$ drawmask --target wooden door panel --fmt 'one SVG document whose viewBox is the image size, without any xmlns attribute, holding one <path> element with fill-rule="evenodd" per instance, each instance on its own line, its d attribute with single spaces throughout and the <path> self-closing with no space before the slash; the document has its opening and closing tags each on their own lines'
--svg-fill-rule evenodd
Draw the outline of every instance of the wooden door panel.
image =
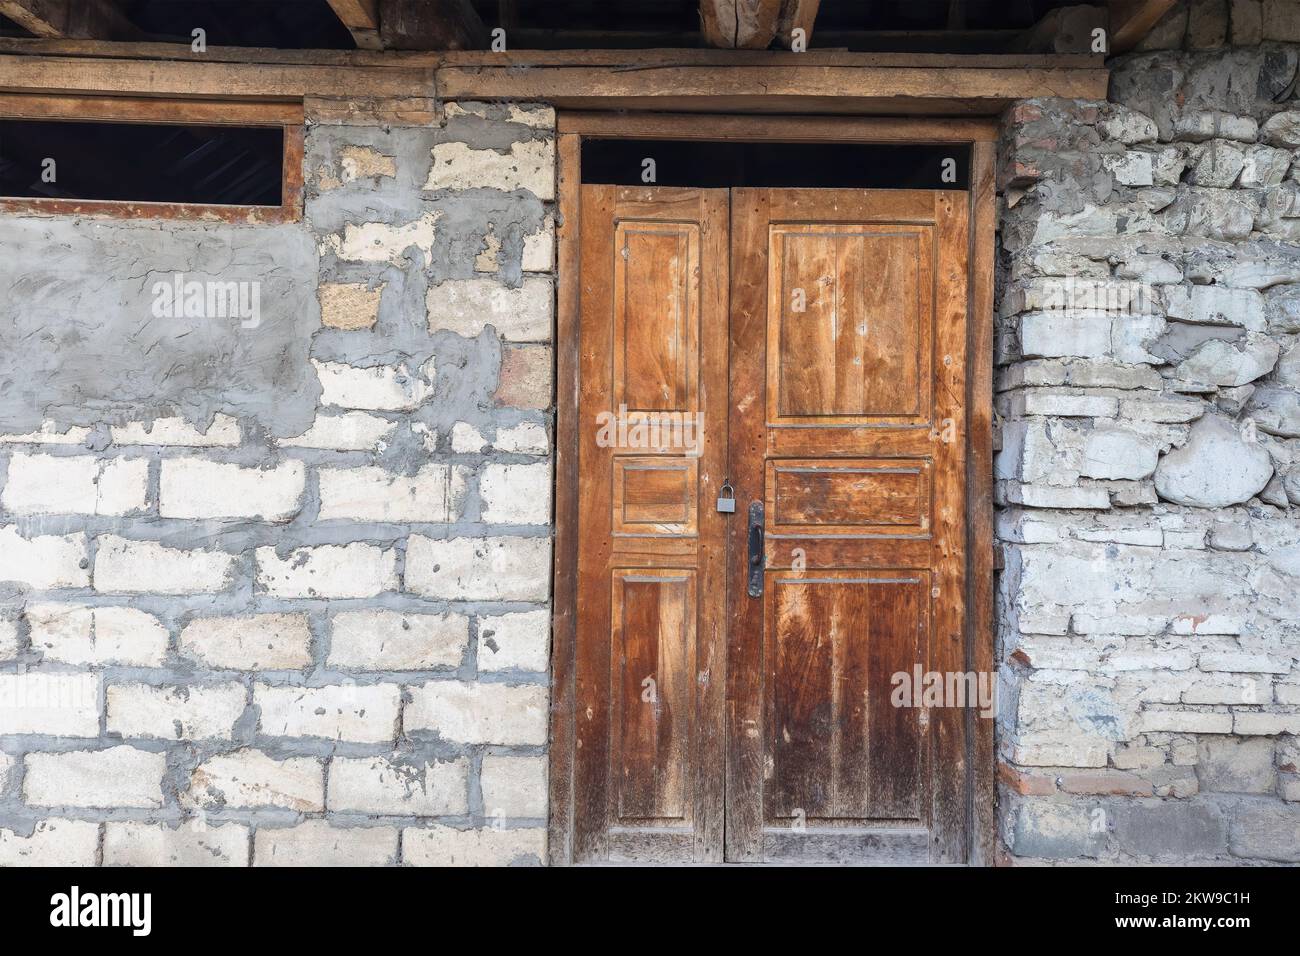
<svg viewBox="0 0 1300 956">
<path fill-rule="evenodd" d="M 931 462 L 928 458 L 822 458 L 818 459 L 769 459 L 767 463 L 766 490 L 767 525 L 769 535 L 797 535 L 801 532 L 814 533 L 820 537 L 868 535 L 922 535 L 927 533 L 931 508 L 929 475 Z"/>
<path fill-rule="evenodd" d="M 619 569 L 613 571 L 612 621 L 613 713 L 611 771 L 617 775 L 610 785 L 615 798 L 609 817 L 617 824 L 633 826 L 652 824 L 689 827 L 693 821 L 691 762 L 694 663 L 696 638 L 696 576 L 694 571 L 666 572 Z"/>
<path fill-rule="evenodd" d="M 614 403 L 634 412 L 657 411 L 686 413 L 698 411 L 700 224 L 639 218 L 620 221 L 615 229 L 614 260 Z"/>
<path fill-rule="evenodd" d="M 679 457 L 619 456 L 614 459 L 613 498 L 613 535 L 623 537 L 695 537 L 698 532 L 699 504 L 699 472 L 697 459 Z"/>
<path fill-rule="evenodd" d="M 768 413 L 771 426 L 850 425 L 879 421 L 912 422 L 928 417 L 929 390 L 920 387 L 929 377 L 931 276 L 929 252 L 933 237 L 931 227 L 847 224 L 774 224 L 769 232 L 772 320 L 768 327 Z"/>
<path fill-rule="evenodd" d="M 858 826 L 878 821 L 924 823 L 925 783 L 922 773 L 923 744 L 918 710 L 892 706 L 892 674 L 909 673 L 921 656 L 927 630 L 928 578 L 923 572 L 910 576 L 839 571 L 815 575 L 786 571 L 770 574 L 766 591 L 765 655 L 773 665 L 767 681 L 767 727 L 772 765 L 766 790 L 765 826 L 778 827 L 797 821 L 811 825 Z"/>
<path fill-rule="evenodd" d="M 732 860 L 869 858 L 955 862 L 965 855 L 965 723 L 961 711 L 934 713 L 890 699 L 899 673 L 964 670 L 963 591 L 965 295 L 968 256 L 964 193 L 737 189 L 732 194 L 731 468 L 744 511 L 749 499 L 764 503 L 764 579 L 761 599 L 734 585 L 729 595 L 728 789 L 727 854 Z M 746 580 L 748 528 L 740 521 L 729 528 L 732 582 Z"/>
<path fill-rule="evenodd" d="M 722 517 L 709 506 L 722 484 L 726 449 L 726 344 L 727 194 L 725 190 L 581 186 L 578 581 L 575 749 L 574 856 L 577 861 L 720 861 L 724 810 L 722 776 L 725 569 Z"/>
</svg>

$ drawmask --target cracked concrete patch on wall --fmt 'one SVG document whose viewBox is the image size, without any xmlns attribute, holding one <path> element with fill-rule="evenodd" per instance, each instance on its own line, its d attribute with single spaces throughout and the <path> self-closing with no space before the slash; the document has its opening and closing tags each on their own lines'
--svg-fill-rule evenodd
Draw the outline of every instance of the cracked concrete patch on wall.
<svg viewBox="0 0 1300 956">
<path fill-rule="evenodd" d="M 307 361 L 311 336 L 320 323 L 315 297 L 316 253 L 311 238 L 301 225 L 247 226 L 109 221 L 92 219 L 15 217 L 3 222 L 6 253 L 0 264 L 0 429 L 26 433 L 49 421 L 62 426 L 124 423 L 174 415 L 206 428 L 219 413 L 245 418 L 278 435 L 290 435 L 310 423 L 319 390 Z M 258 283 L 258 326 L 245 328 L 239 317 L 158 315 L 159 285 L 172 286 L 178 274 L 187 282 Z"/>
</svg>

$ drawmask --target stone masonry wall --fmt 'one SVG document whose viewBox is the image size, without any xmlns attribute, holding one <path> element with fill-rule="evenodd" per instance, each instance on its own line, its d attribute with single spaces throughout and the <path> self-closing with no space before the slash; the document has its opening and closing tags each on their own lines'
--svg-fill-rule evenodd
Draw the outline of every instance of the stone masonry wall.
<svg viewBox="0 0 1300 956">
<path fill-rule="evenodd" d="M 305 222 L 280 226 L 23 217 L 0 218 L 0 327 L 0 820 L 0 864 L 405 864 L 538 862 L 544 859 L 550 575 L 554 146 L 552 110 L 448 103 L 441 128 L 309 126 Z M 178 272 L 190 280 L 261 282 L 262 320 L 253 328 L 223 317 L 158 318 L 152 286 Z"/>
<path fill-rule="evenodd" d="M 1036 861 L 1300 863 L 1300 462 L 1300 104 L 1295 97 L 1300 45 L 1260 40 L 1300 40 L 1300 4 L 1180 4 L 1147 44 L 1181 48 L 1113 60 L 1109 103 L 1044 100 L 1019 103 L 1007 114 L 999 164 L 998 359 L 995 406 L 1001 421 L 997 532 L 1004 565 L 997 585 L 1002 692 L 998 734 L 1001 834 L 1013 857 Z M 1261 15 L 1251 33 L 1242 33 L 1251 10 Z"/>
</svg>

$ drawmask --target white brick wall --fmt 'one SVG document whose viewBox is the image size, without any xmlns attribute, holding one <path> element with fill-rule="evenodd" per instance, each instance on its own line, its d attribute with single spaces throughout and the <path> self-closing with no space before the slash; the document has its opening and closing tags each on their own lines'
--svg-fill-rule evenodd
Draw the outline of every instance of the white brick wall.
<svg viewBox="0 0 1300 956">
<path fill-rule="evenodd" d="M 412 535 L 408 542 L 406 562 L 406 585 L 409 590 L 427 597 L 457 600 L 492 600 L 543 601 L 548 597 L 550 574 L 550 538 L 508 538 L 504 537 L 435 539 Z"/>
<path fill-rule="evenodd" d="M 110 428 L 114 444 L 121 446 L 139 445 L 144 446 L 224 447 L 239 445 L 241 437 L 238 421 L 229 415 L 217 414 L 205 431 L 200 429 L 181 418 L 171 417 L 160 418 L 149 422 L 139 422 Z"/>
<path fill-rule="evenodd" d="M 547 689 L 539 685 L 512 685 L 493 683 L 472 683 L 449 681 L 432 681 L 411 690 L 412 702 L 407 706 L 404 719 L 406 730 L 430 730 L 446 740 L 469 743 L 512 745 L 545 744 L 547 737 Z"/>
<path fill-rule="evenodd" d="M 395 684 L 333 686 L 312 688 L 271 686 L 259 683 L 254 686 L 254 703 L 260 710 L 260 729 L 263 734 L 274 737 L 317 737 L 344 741 L 376 743 L 392 740 L 395 736 L 401 693 Z"/>
<path fill-rule="evenodd" d="M 99 676 L 88 673 L 25 672 L 0 674 L 0 736 L 11 734 L 37 734 L 72 737 L 96 737 L 99 733 Z"/>
<path fill-rule="evenodd" d="M 417 866 L 502 866 L 518 863 L 535 865 L 545 858 L 546 835 L 544 829 L 460 829 L 444 826 L 435 826 L 427 828 L 407 828 L 402 831 L 403 856 L 405 864 Z"/>
<path fill-rule="evenodd" d="M 11 660 L 18 655 L 19 648 L 19 636 L 17 622 L 8 618 L 0 617 L 0 662 Z"/>
<path fill-rule="evenodd" d="M 547 609 L 479 618 L 477 663 L 482 670 L 495 671 L 517 669 L 526 671 L 541 672 L 547 670 L 550 642 L 550 628 L 551 614 Z"/>
<path fill-rule="evenodd" d="M 234 753 L 216 755 L 202 762 L 191 775 L 189 788 L 184 799 L 187 804 L 207 808 L 256 808 L 277 807 L 307 813 L 324 811 L 324 761 L 309 757 L 294 757 L 278 759 L 260 750 L 244 749 Z"/>
<path fill-rule="evenodd" d="M 389 439 L 397 427 L 396 423 L 368 413 L 356 411 L 337 414 L 322 414 L 317 416 L 310 429 L 297 437 L 280 440 L 277 444 L 288 447 L 303 448 L 364 451 L 373 449 Z"/>
<path fill-rule="evenodd" d="M 305 482 L 305 468 L 302 462 L 290 461 L 273 468 L 248 468 L 194 458 L 165 459 L 161 464 L 159 510 L 162 517 L 201 519 L 226 518 L 254 518 L 276 522 L 289 520 L 299 509 Z"/>
<path fill-rule="evenodd" d="M 99 839 L 99 824 L 91 822 L 51 818 L 36 823 L 30 836 L 22 836 L 12 830 L 0 829 L 0 867 L 54 867 L 91 866 L 95 865 Z"/>
<path fill-rule="evenodd" d="M 24 799 L 32 806 L 108 808 L 117 807 L 155 809 L 163 805 L 162 780 L 166 767 L 166 755 L 160 752 L 149 752 L 129 746 L 118 746 L 98 751 L 75 751 L 56 753 L 31 753 L 24 758 L 26 770 L 23 786 Z"/>
<path fill-rule="evenodd" d="M 248 827 L 232 823 L 198 826 L 191 822 L 177 826 L 110 821 L 105 826 L 103 861 L 105 866 L 178 867 L 216 866 L 239 867 L 248 866 L 250 835 Z"/>
<path fill-rule="evenodd" d="M 332 545 L 296 549 L 283 559 L 273 547 L 257 548 L 257 585 L 273 596 L 289 598 L 315 597 L 324 598 L 351 598 L 372 597 L 386 591 L 397 590 L 396 551 L 362 543 L 338 546 Z"/>
<path fill-rule="evenodd" d="M 0 582 L 13 582 L 40 590 L 63 588 L 87 587 L 90 582 L 87 557 L 87 540 L 85 534 L 23 536 L 15 527 L 0 527 Z"/>
<path fill-rule="evenodd" d="M 398 832 L 396 828 L 380 826 L 352 827 L 335 827 L 324 821 L 313 820 L 288 828 L 259 828 L 255 836 L 253 865 L 257 866 L 330 867 L 379 866 L 396 861 L 398 848 Z"/>
<path fill-rule="evenodd" d="M 399 475 L 378 467 L 337 469 L 328 467 L 320 471 L 320 520 L 342 519 L 382 522 L 449 522 L 459 517 L 465 491 L 465 469 L 437 463 L 424 466 L 413 476 Z"/>
<path fill-rule="evenodd" d="M 166 628 L 154 615 L 129 607 L 93 607 L 40 603 L 27 605 L 25 616 L 29 624 L 31 647 L 43 655 L 44 660 L 76 665 L 132 665 L 150 667 L 161 665 L 167 652 L 169 636 Z"/>
<path fill-rule="evenodd" d="M 484 813 L 489 816 L 545 818 L 547 809 L 547 763 L 544 757 L 524 756 L 488 755 L 483 758 L 481 783 Z"/>
<path fill-rule="evenodd" d="M 168 547 L 156 542 L 131 540 L 106 534 L 98 540 L 94 582 L 96 590 L 109 593 L 146 593 L 179 594 L 216 592 L 224 589 L 229 582 L 235 561 L 234 556 L 219 551 L 187 550 Z"/>
<path fill-rule="evenodd" d="M 482 518 L 485 522 L 512 525 L 545 525 L 551 521 L 551 497 L 552 477 L 549 463 L 529 464 L 490 464 L 485 467 L 480 480 L 480 492 L 483 504 Z"/>
<path fill-rule="evenodd" d="M 468 641 L 468 618 L 458 614 L 408 614 L 379 610 L 342 612 L 333 616 L 328 662 L 331 667 L 347 670 L 376 671 L 422 670 L 455 667 L 461 663 Z"/>
<path fill-rule="evenodd" d="M 241 683 L 229 683 L 212 686 L 154 686 L 138 683 L 124 683 L 111 686 L 106 691 L 107 726 L 108 732 L 127 738 L 146 738 L 186 740 L 231 739 L 234 725 L 245 711 L 247 692 Z"/>
<path fill-rule="evenodd" d="M 355 367 L 340 363 L 313 362 L 323 389 L 321 404 L 347 409 L 407 411 L 415 409 L 432 394 L 433 366 L 416 371 L 400 366 Z"/>
<path fill-rule="evenodd" d="M 520 286 L 511 288 L 494 279 L 451 279 L 429 287 L 426 299 L 430 329 L 447 330 L 472 339 L 490 325 L 508 342 L 548 342 L 552 335 L 554 292 L 550 278 L 527 275 Z"/>
<path fill-rule="evenodd" d="M 468 813 L 468 761 L 463 758 L 446 761 L 411 761 L 394 762 L 380 757 L 346 758 L 334 758 L 330 766 L 327 804 L 330 811 L 429 817 Z"/>
<path fill-rule="evenodd" d="M 508 192 L 518 189 L 528 190 L 543 201 L 553 199 L 555 192 L 554 146 L 552 138 L 512 143 L 508 154 L 492 149 L 475 149 L 457 141 L 437 144 L 433 150 L 433 163 L 425 188 L 429 190 L 449 189 L 492 188 Z"/>
<path fill-rule="evenodd" d="M 311 637 L 306 614 L 260 614 L 225 618 L 215 617 L 196 618 L 186 625 L 180 633 L 179 648 L 181 654 L 217 669 L 252 670 L 297 670 L 309 666 Z"/>
<path fill-rule="evenodd" d="M 16 514 L 62 514 L 121 515 L 144 510 L 147 506 L 148 459 L 142 458 L 101 459 L 91 456 L 58 456 L 17 453 L 9 461 L 8 476 L 0 502 L 9 511 Z"/>
</svg>

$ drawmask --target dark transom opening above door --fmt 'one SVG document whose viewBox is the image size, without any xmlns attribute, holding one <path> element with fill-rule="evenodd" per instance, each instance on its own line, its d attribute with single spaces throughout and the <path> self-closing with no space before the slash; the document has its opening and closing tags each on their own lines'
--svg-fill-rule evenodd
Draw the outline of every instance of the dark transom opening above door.
<svg viewBox="0 0 1300 956">
<path fill-rule="evenodd" d="M 588 139 L 582 145 L 582 175 L 583 183 L 634 186 L 649 185 L 704 188 L 748 187 L 757 188 L 842 188 L 967 190 L 970 179 L 970 144 L 869 144 L 857 143 L 715 142 L 639 139 Z"/>
</svg>

